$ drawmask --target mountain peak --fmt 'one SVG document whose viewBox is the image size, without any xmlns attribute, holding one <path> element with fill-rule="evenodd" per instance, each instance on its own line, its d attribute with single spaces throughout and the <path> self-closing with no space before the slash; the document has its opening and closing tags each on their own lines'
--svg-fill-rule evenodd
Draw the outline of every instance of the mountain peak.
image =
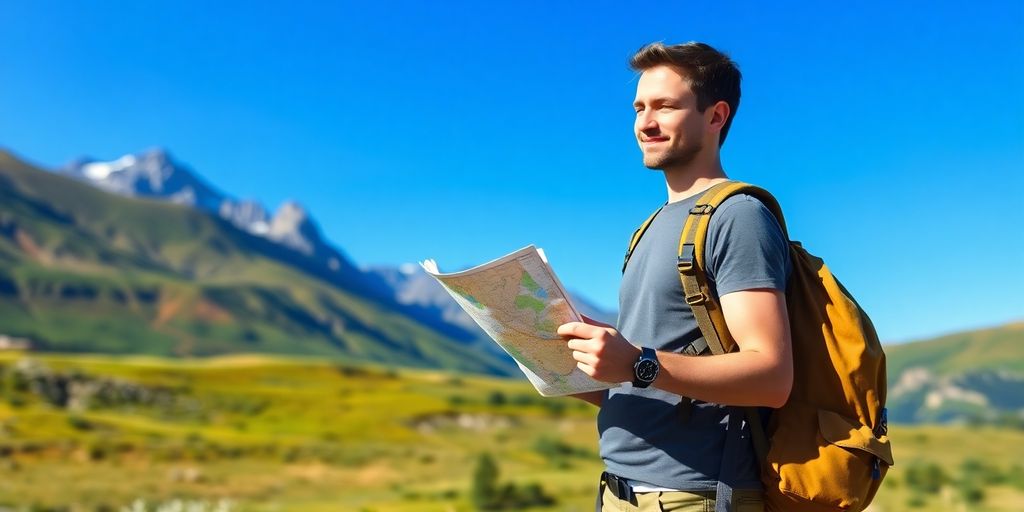
<svg viewBox="0 0 1024 512">
<path fill-rule="evenodd" d="M 71 162 L 58 171 L 119 195 L 155 198 L 189 206 L 218 216 L 250 234 L 263 237 L 312 259 L 315 266 L 325 267 L 334 273 L 352 267 L 340 252 L 324 240 L 316 223 L 305 207 L 293 200 L 285 201 L 271 216 L 261 204 L 252 200 L 238 200 L 215 189 L 185 165 L 175 161 L 168 150 L 162 147 L 152 147 L 143 151 L 125 155 L 113 161 L 100 161 L 90 158 L 81 158 Z"/>
<path fill-rule="evenodd" d="M 157 168 L 167 168 L 181 172 L 190 172 L 175 163 L 173 158 L 167 149 L 160 147 L 153 147 L 136 154 L 135 158 L 140 161 L 144 162 L 149 166 Z"/>
<path fill-rule="evenodd" d="M 268 237 L 286 245 L 307 255 L 311 256 L 322 243 L 317 227 L 303 206 L 294 200 L 287 200 L 276 210 L 270 221 Z"/>
<path fill-rule="evenodd" d="M 135 154 L 127 154 L 115 160 L 109 161 L 100 161 L 89 158 L 81 158 L 71 162 L 62 169 L 64 173 L 94 184 L 109 191 L 127 196 L 150 197 L 162 198 L 177 203 L 200 207 L 204 209 L 216 211 L 223 199 L 223 195 L 205 183 L 188 168 L 175 162 L 165 148 L 155 147 Z"/>
<path fill-rule="evenodd" d="M 299 221 L 303 221 L 309 217 L 306 210 L 301 204 L 294 200 L 289 199 L 283 202 L 276 211 L 274 215 L 275 219 L 280 217 L 282 218 L 295 219 Z"/>
</svg>

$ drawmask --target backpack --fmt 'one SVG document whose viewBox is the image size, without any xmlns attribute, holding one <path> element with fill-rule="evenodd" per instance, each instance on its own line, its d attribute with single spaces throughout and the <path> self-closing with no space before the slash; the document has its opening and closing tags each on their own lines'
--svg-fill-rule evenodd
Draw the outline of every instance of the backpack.
<svg viewBox="0 0 1024 512">
<path fill-rule="evenodd" d="M 772 410 L 765 429 L 756 408 L 746 408 L 746 417 L 757 456 L 761 464 L 761 479 L 765 489 L 765 510 L 793 512 L 862 511 L 872 501 L 888 469 L 894 462 L 887 433 L 885 357 L 875 329 L 865 313 L 822 261 L 806 251 L 798 241 L 788 242 L 792 269 L 785 294 L 790 319 L 794 372 L 792 393 L 783 408 Z M 724 354 L 738 348 L 729 334 L 722 312 L 709 288 L 704 270 L 704 248 L 710 217 L 726 198 L 736 194 L 748 194 L 760 200 L 775 216 L 788 240 L 788 234 L 779 204 L 769 192 L 745 183 L 728 181 L 713 186 L 701 196 L 687 218 L 681 234 L 678 265 L 686 302 L 690 305 L 703 336 L 702 346 L 688 353 Z M 633 234 L 626 256 L 626 261 L 655 216 L 656 212 Z"/>
</svg>

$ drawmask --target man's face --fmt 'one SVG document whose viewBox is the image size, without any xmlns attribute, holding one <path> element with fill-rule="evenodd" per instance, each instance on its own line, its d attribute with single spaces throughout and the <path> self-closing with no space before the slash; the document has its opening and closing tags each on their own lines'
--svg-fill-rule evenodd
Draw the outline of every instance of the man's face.
<svg viewBox="0 0 1024 512">
<path fill-rule="evenodd" d="M 704 115 L 697 110 L 697 102 L 687 79 L 674 69 L 667 66 L 658 66 L 644 71 L 639 79 L 634 106 L 636 113 L 634 131 L 643 154 L 644 165 L 651 169 L 686 166 L 702 151 L 704 132 Z"/>
</svg>

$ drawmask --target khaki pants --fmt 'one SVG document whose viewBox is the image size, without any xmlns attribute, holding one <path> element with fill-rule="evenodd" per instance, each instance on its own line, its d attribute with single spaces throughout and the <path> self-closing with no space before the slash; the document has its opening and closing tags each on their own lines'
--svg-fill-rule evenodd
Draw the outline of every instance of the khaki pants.
<svg viewBox="0 0 1024 512">
<path fill-rule="evenodd" d="M 685 492 L 681 491 L 663 492 L 648 492 L 635 494 L 636 504 L 621 500 L 615 496 L 607 486 L 602 483 L 602 512 L 715 512 L 715 491 L 697 492 Z M 733 509 L 737 512 L 763 512 L 764 508 L 762 495 L 762 491 L 734 490 L 733 495 L 735 505 Z"/>
</svg>

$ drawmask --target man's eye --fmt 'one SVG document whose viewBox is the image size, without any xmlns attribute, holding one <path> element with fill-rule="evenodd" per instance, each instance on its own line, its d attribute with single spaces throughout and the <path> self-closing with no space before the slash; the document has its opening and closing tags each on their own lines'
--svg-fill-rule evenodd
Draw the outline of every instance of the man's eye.
<svg viewBox="0 0 1024 512">
<path fill-rule="evenodd" d="M 674 106 L 670 105 L 663 105 L 659 108 L 662 110 L 671 110 L 675 108 Z"/>
</svg>

